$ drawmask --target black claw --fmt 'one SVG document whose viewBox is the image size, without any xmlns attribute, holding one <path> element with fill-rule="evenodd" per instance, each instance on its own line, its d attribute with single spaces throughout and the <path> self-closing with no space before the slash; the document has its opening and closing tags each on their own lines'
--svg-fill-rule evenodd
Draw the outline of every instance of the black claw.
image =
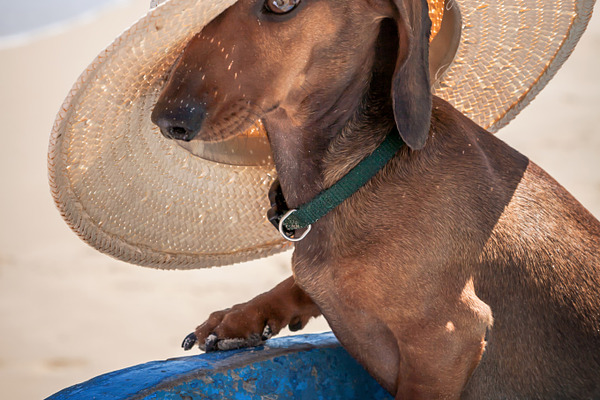
<svg viewBox="0 0 600 400">
<path fill-rule="evenodd" d="M 261 336 L 261 340 L 263 341 L 267 340 L 273 336 L 273 333 L 271 327 L 268 325 L 266 325 L 263 331 Z M 259 344 L 255 344 L 254 346 L 258 345 Z"/>
<path fill-rule="evenodd" d="M 302 322 L 303 321 L 299 320 L 298 321 L 290 323 L 288 326 L 289 330 L 293 332 L 301 330 L 303 327 Z"/>
<path fill-rule="evenodd" d="M 205 343 L 205 351 L 208 352 L 217 351 L 218 349 L 218 339 L 217 335 L 213 334 L 211 334 L 206 338 Z"/>
<path fill-rule="evenodd" d="M 195 343 L 196 343 L 197 339 L 194 332 L 193 332 L 186 336 L 181 345 L 183 349 L 187 351 L 194 347 Z"/>
</svg>

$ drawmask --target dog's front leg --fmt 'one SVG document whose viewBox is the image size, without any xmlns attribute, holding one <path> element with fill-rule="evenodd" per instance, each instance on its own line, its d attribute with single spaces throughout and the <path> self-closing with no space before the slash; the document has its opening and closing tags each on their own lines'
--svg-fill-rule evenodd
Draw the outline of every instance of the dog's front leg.
<svg viewBox="0 0 600 400">
<path fill-rule="evenodd" d="M 465 338 L 452 338 L 451 336 L 463 334 L 459 332 L 449 332 L 455 327 L 449 327 L 436 332 L 415 331 L 421 338 L 414 338 L 410 343 L 401 343 L 401 353 L 402 357 L 399 364 L 398 386 L 395 395 L 395 399 L 449 399 L 459 399 L 470 376 L 480 361 L 485 347 L 484 336 Z"/>
<path fill-rule="evenodd" d="M 271 290 L 256 297 L 249 301 L 221 311 L 213 312 L 206 321 L 184 340 L 182 346 L 187 350 L 193 347 L 196 342 L 201 349 L 206 351 L 227 350 L 244 347 L 256 346 L 277 333 L 287 325 L 293 331 L 302 329 L 311 317 L 318 317 L 321 313 L 317 306 L 303 290 L 295 284 L 294 278 L 290 277 L 279 284 Z"/>
<path fill-rule="evenodd" d="M 448 298 L 440 301 L 434 300 L 430 303 L 431 307 L 427 313 L 413 313 L 413 323 L 405 323 L 401 326 L 397 324 L 393 329 L 397 334 L 400 357 L 396 399 L 459 399 L 472 373 L 482 358 L 486 346 L 485 335 L 493 324 L 492 312 L 489 306 L 476 296 L 472 281 L 470 279 L 457 300 L 452 301 Z M 440 294 L 439 299 L 445 297 Z"/>
</svg>

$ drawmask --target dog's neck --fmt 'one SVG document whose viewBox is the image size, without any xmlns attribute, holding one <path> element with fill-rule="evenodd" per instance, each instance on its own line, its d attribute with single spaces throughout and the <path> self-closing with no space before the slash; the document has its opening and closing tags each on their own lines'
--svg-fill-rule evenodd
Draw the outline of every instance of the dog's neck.
<svg viewBox="0 0 600 400">
<path fill-rule="evenodd" d="M 286 131 L 282 136 L 280 131 L 279 137 L 285 137 L 285 143 L 279 143 L 277 138 L 271 139 L 278 174 L 287 203 L 293 209 L 307 202 L 324 189 L 329 187 L 335 183 L 353 167 L 375 150 L 391 130 L 395 128 L 392 115 L 386 118 L 375 116 L 369 103 L 363 102 L 360 109 L 354 116 L 332 132 L 332 130 L 308 129 L 292 129 L 281 126 L 275 127 L 272 120 L 268 129 L 277 128 Z"/>
<path fill-rule="evenodd" d="M 372 92 L 368 92 L 359 109 L 347 123 L 341 131 L 330 143 L 323 159 L 323 167 L 322 174 L 324 187 L 329 187 L 339 180 L 351 169 L 375 150 L 392 130 L 396 130 L 391 109 L 391 103 L 382 102 L 380 97 L 372 97 Z"/>
<path fill-rule="evenodd" d="M 283 192 L 290 208 L 295 208 L 307 202 L 324 189 L 335 183 L 354 166 L 372 152 L 395 126 L 391 96 L 391 80 L 395 64 L 397 40 L 383 27 L 373 53 L 369 55 L 363 66 L 364 70 L 338 95 L 326 102 L 321 99 L 305 112 L 311 118 L 299 128 L 286 123 L 290 118 L 282 108 L 274 112 L 268 122 L 267 130 L 278 133 L 269 137 L 274 151 L 274 158 Z"/>
</svg>

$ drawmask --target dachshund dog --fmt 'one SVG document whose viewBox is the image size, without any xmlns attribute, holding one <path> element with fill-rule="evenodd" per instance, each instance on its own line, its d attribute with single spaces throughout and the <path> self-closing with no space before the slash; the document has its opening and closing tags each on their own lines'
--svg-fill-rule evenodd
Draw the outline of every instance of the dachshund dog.
<svg viewBox="0 0 600 400">
<path fill-rule="evenodd" d="M 281 189 L 291 209 L 303 204 L 334 183 L 374 149 L 395 129 L 407 144 L 364 186 L 314 225 L 305 239 L 296 243 L 292 261 L 293 276 L 251 301 L 212 314 L 184 344 L 189 348 L 196 340 L 202 349 L 215 350 L 248 344 L 276 333 L 286 325 L 298 330 L 322 312 L 342 345 L 397 399 L 507 399 L 518 398 L 567 399 L 600 398 L 600 223 L 552 178 L 532 162 L 431 93 L 428 55 L 430 23 L 425 2 L 412 0 L 239 0 L 194 36 L 178 59 L 151 115 L 166 137 L 181 140 L 219 141 L 241 132 L 260 118 L 267 132 Z"/>
</svg>

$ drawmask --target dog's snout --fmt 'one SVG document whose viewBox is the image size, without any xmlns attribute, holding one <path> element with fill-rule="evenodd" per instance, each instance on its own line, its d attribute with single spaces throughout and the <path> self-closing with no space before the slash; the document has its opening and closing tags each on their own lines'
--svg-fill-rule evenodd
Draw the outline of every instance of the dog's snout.
<svg viewBox="0 0 600 400">
<path fill-rule="evenodd" d="M 153 123 L 159 127 L 161 132 L 166 138 L 186 141 L 190 141 L 196 137 L 202 127 L 206 114 L 204 107 L 197 105 L 191 105 L 175 107 L 170 107 L 159 101 L 152 112 L 151 119 Z"/>
</svg>

